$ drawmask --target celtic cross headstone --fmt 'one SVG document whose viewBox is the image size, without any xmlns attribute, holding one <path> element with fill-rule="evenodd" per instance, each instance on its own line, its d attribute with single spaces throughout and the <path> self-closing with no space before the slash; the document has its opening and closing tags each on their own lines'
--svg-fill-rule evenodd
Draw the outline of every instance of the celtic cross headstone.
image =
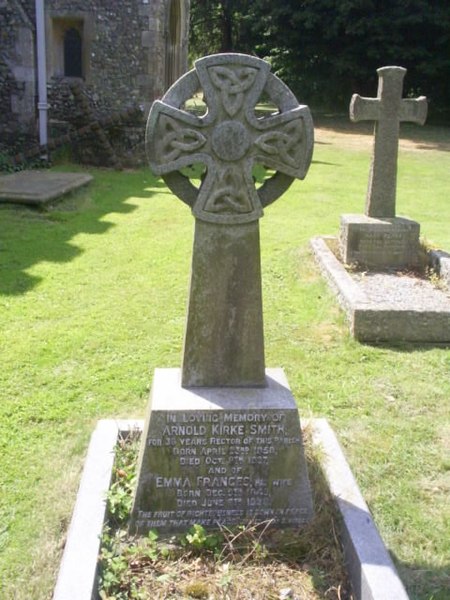
<svg viewBox="0 0 450 600">
<path fill-rule="evenodd" d="M 195 68 L 177 81 L 160 101 L 154 102 L 147 125 L 147 148 L 151 169 L 165 180 L 170 189 L 193 210 L 195 225 L 190 294 L 181 369 L 156 369 L 140 458 L 138 482 L 130 528 L 141 533 L 153 527 L 165 531 L 179 531 L 195 523 L 209 526 L 241 524 L 250 520 L 271 520 L 282 526 L 298 526 L 312 518 L 312 506 L 297 407 L 281 369 L 265 369 L 260 266 L 259 221 L 264 209 L 287 189 L 294 178 L 304 178 L 311 162 L 313 143 L 313 126 L 308 106 L 300 105 L 290 90 L 270 71 L 270 66 L 258 58 L 237 54 L 220 54 L 197 60 Z M 201 90 L 208 110 L 200 116 L 186 110 L 186 103 Z M 198 164 L 204 165 L 204 172 L 199 189 L 179 170 Z M 257 115 L 256 104 L 265 96 L 278 110 L 264 118 Z M 254 169 L 257 164 L 270 173 L 259 188 L 255 186 Z"/>
<path fill-rule="evenodd" d="M 393 268 L 413 267 L 418 259 L 419 236 L 420 228 L 418 223 L 404 218 L 396 217 L 396 196 L 399 131 L 400 122 L 405 121 L 423 125 L 427 114 L 427 101 L 425 97 L 413 98 L 402 98 L 403 80 L 407 70 L 397 66 L 388 66 L 377 69 L 379 80 L 377 98 L 367 98 L 354 93 L 350 105 L 350 119 L 355 122 L 366 120 L 371 120 L 375 122 L 373 151 L 367 193 L 365 215 L 343 215 L 341 222 L 341 246 L 344 262 L 351 263 L 359 263 L 366 267 Z"/>
<path fill-rule="evenodd" d="M 163 176 L 174 193 L 190 206 L 196 219 L 190 294 L 181 380 L 185 386 L 210 386 L 265 385 L 259 237 L 259 220 L 265 207 L 283 193 L 295 177 L 303 179 L 311 161 L 313 142 L 313 127 L 308 107 L 299 105 L 295 97 L 283 83 L 271 73 L 269 64 L 253 57 L 235 54 L 210 56 L 197 61 L 194 69 L 178 81 L 161 100 L 154 103 L 147 126 L 147 148 L 152 171 Z M 208 110 L 202 117 L 182 110 L 185 103 L 199 88 L 203 91 Z M 201 162 L 206 168 L 206 174 L 198 191 L 178 169 Z M 277 105 L 280 114 L 258 119 L 254 107 L 263 93 Z M 256 190 L 252 172 L 254 164 L 260 164 L 276 172 L 260 189 Z"/>
</svg>

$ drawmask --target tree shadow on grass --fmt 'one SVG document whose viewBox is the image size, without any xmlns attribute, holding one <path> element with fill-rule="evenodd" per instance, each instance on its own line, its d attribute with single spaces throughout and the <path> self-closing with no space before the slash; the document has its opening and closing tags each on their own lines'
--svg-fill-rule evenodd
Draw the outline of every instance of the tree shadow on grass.
<svg viewBox="0 0 450 600">
<path fill-rule="evenodd" d="M 105 178 L 105 171 L 97 171 L 99 178 L 93 169 L 94 180 L 89 187 L 75 192 L 42 208 L 31 208 L 23 205 L 3 204 L 0 208 L 0 295 L 11 296 L 22 295 L 36 286 L 43 279 L 27 272 L 30 267 L 43 261 L 58 263 L 70 262 L 84 252 L 70 240 L 81 233 L 99 235 L 109 230 L 114 224 L 103 219 L 108 213 L 129 213 L 137 208 L 126 201 L 131 197 L 148 199 L 165 187 L 164 183 L 155 179 L 148 171 L 138 171 L 128 174 L 111 171 Z"/>
<path fill-rule="evenodd" d="M 406 583 L 407 591 L 411 600 L 448 600 L 450 587 L 450 562 L 440 567 L 430 564 L 411 564 L 402 562 L 392 553 L 394 562 L 402 578 Z"/>
</svg>

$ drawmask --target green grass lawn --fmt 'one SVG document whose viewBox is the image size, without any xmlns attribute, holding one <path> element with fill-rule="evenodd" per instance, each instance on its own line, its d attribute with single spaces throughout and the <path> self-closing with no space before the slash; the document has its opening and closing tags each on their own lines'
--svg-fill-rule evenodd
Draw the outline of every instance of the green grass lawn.
<svg viewBox="0 0 450 600">
<path fill-rule="evenodd" d="M 95 180 L 90 187 L 42 212 L 24 207 L 0 207 L 0 474 L 0 599 L 41 600 L 50 598 L 90 434 L 99 418 L 142 418 L 155 367 L 179 367 L 189 278 L 193 220 L 187 207 L 175 198 L 146 170 L 123 173 L 90 168 Z M 295 182 L 285 196 L 267 209 L 261 224 L 262 263 L 267 367 L 284 367 L 303 417 L 326 417 L 337 432 L 361 487 L 412 598 L 440 600 L 448 599 L 450 543 L 450 349 L 442 347 L 360 345 L 350 338 L 345 320 L 313 261 L 307 242 L 313 235 L 337 233 L 340 213 L 363 211 L 369 165 L 370 147 L 353 147 L 342 138 L 328 137 L 324 132 L 315 147 L 314 161 L 305 182 Z M 425 129 L 426 149 L 402 149 L 399 160 L 398 213 L 419 221 L 427 241 L 450 252 L 450 153 L 433 141 L 450 143 L 450 130 L 435 130 L 436 139 Z M 80 168 L 65 164 L 58 169 Z"/>
</svg>

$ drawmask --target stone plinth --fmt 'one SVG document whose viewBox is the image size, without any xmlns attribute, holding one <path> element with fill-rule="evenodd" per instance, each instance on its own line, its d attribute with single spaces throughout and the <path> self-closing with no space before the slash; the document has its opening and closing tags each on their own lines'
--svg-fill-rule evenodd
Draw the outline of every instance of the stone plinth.
<svg viewBox="0 0 450 600">
<path fill-rule="evenodd" d="M 220 525 L 230 526 L 272 520 L 279 527 L 298 527 L 309 521 L 313 515 L 311 494 L 304 455 L 298 410 L 282 369 L 270 369 L 266 370 L 267 388 L 182 388 L 180 369 L 157 369 L 155 373 L 140 458 L 139 470 L 141 474 L 136 492 L 130 527 L 132 532 L 144 533 L 155 527 L 160 532 L 184 531 L 196 523 L 211 529 Z"/>
<path fill-rule="evenodd" d="M 419 259 L 419 244 L 420 224 L 409 219 L 400 217 L 388 218 L 375 218 L 364 215 L 344 214 L 341 218 L 340 241 L 339 241 L 342 260 L 346 264 L 355 264 L 371 269 L 391 269 L 412 268 L 418 265 Z"/>
</svg>

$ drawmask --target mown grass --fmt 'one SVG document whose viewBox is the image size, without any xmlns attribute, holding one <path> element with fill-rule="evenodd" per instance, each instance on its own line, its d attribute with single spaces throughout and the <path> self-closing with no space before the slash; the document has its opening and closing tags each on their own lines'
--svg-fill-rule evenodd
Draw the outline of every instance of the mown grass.
<svg viewBox="0 0 450 600">
<path fill-rule="evenodd" d="M 142 418 L 154 368 L 179 366 L 187 296 L 193 225 L 188 209 L 146 170 L 120 173 L 91 168 L 95 181 L 89 188 L 41 212 L 23 207 L 0 206 L 0 474 L 0 597 L 5 600 L 46 599 L 50 597 L 88 441 L 97 418 Z M 282 199 L 270 206 L 261 222 L 262 263 L 267 367 L 284 367 L 303 416 L 327 417 L 335 428 L 377 522 L 412 598 L 443 600 L 449 592 L 450 516 L 448 497 L 450 489 L 450 351 L 448 347 L 360 345 L 350 338 L 343 316 L 313 262 L 307 243 L 313 235 L 337 233 L 340 213 L 363 212 L 370 149 L 347 146 L 345 137 L 328 139 L 325 133 L 316 145 L 313 164 L 305 181 L 295 183 Z M 399 163 L 398 212 L 421 222 L 423 236 L 438 247 L 450 250 L 450 153 L 427 141 L 429 150 L 402 150 Z M 449 130 L 439 130 L 439 135 L 450 138 Z"/>
</svg>

